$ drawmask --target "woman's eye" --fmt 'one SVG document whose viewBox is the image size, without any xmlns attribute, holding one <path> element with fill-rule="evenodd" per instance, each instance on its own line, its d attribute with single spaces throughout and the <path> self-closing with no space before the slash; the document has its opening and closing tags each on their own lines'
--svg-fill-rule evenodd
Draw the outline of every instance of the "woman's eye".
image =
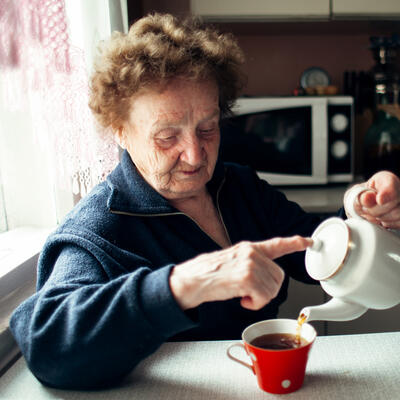
<svg viewBox="0 0 400 400">
<path fill-rule="evenodd" d="M 216 127 L 214 126 L 210 127 L 208 127 L 200 128 L 199 131 L 202 135 L 208 136 L 209 135 L 213 135 L 215 133 L 216 129 Z"/>
<path fill-rule="evenodd" d="M 176 139 L 176 136 L 167 136 L 163 137 L 157 137 L 156 140 L 157 145 L 158 145 L 161 147 L 168 147 L 174 144 Z"/>
<path fill-rule="evenodd" d="M 161 142 L 165 142 L 167 143 L 173 141 L 175 138 L 175 136 L 170 136 L 166 137 L 160 137 L 156 139 Z"/>
</svg>

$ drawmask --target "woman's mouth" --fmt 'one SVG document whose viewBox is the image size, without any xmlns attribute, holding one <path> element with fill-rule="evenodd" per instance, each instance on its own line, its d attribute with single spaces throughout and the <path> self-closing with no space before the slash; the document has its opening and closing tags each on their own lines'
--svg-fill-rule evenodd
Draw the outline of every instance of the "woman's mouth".
<svg viewBox="0 0 400 400">
<path fill-rule="evenodd" d="M 201 167 L 191 170 L 187 170 L 181 171 L 184 175 L 189 176 L 194 175 L 198 173 L 200 171 Z"/>
</svg>

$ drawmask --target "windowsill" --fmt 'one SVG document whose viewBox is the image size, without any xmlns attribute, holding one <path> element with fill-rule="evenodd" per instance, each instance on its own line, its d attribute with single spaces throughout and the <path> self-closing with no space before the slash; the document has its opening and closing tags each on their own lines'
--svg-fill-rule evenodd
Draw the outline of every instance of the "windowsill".
<svg viewBox="0 0 400 400">
<path fill-rule="evenodd" d="M 40 252 L 46 238 L 52 229 L 28 227 L 21 227 L 0 234 L 0 280 L 16 268 Z M 0 290 L 0 298 L 3 294 Z"/>
<path fill-rule="evenodd" d="M 36 275 L 36 266 L 39 254 L 47 237 L 52 229 L 44 228 L 20 227 L 0 234 L 0 345 L 0 372 L 18 355 L 18 349 L 8 328 L 10 316 L 15 308 L 35 291 Z"/>
<path fill-rule="evenodd" d="M 20 227 L 0 234 L 0 333 L 4 331 L 8 326 L 8 320 L 14 308 L 26 297 L 33 292 L 36 278 L 36 265 L 38 256 L 45 241 L 51 230 L 44 228 Z"/>
</svg>

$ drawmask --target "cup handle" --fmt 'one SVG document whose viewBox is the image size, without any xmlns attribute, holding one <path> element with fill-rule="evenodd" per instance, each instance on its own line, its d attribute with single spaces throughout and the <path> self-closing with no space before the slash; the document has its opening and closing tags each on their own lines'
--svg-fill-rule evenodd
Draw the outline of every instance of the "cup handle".
<svg viewBox="0 0 400 400">
<path fill-rule="evenodd" d="M 246 352 L 246 350 L 245 346 L 241 343 L 234 343 L 227 348 L 226 352 L 228 357 L 232 360 L 239 363 L 248 368 L 255 374 L 253 366 L 233 356 L 230 352 L 230 350 L 234 347 L 240 347 L 244 349 Z"/>
</svg>

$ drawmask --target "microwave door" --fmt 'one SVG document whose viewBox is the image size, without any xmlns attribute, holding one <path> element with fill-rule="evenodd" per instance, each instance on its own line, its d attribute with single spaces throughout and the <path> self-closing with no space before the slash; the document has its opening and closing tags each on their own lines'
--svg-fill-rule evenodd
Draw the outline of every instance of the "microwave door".
<svg viewBox="0 0 400 400">
<path fill-rule="evenodd" d="M 321 120 L 316 120 L 312 106 L 303 106 L 252 112 L 248 112 L 230 119 L 221 125 L 221 156 L 224 161 L 231 161 L 250 166 L 254 168 L 262 178 L 275 185 L 307 184 L 326 183 L 326 162 L 321 161 L 319 148 L 324 145 L 321 143 L 321 134 L 317 128 L 321 126 Z"/>
</svg>

